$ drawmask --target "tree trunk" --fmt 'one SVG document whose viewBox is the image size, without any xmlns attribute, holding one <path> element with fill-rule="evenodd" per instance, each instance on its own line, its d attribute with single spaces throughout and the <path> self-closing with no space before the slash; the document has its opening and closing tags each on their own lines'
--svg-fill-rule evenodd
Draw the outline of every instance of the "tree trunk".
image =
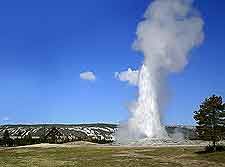
<svg viewBox="0 0 225 167">
<path fill-rule="evenodd" d="M 213 140 L 213 147 L 215 153 L 216 151 L 216 142 L 217 141 Z"/>
</svg>

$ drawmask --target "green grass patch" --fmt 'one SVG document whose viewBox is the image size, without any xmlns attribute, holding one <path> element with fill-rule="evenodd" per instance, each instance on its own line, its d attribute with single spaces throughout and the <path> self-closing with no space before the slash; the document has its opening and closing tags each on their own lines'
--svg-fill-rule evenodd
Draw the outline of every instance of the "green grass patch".
<svg viewBox="0 0 225 167">
<path fill-rule="evenodd" d="M 196 152 L 203 150 L 205 148 L 195 147 L 183 148 L 179 147 L 157 148 L 142 148 L 106 147 L 87 147 L 77 147 L 43 148 L 17 148 L 4 150 L 0 150 L 0 166 L 5 167 L 72 167 L 124 167 L 150 167 L 148 166 L 163 167 L 167 166 L 176 167 L 189 166 L 193 167 L 210 166 L 225 166 L 225 152 L 212 153 L 206 154 L 197 154 Z"/>
</svg>

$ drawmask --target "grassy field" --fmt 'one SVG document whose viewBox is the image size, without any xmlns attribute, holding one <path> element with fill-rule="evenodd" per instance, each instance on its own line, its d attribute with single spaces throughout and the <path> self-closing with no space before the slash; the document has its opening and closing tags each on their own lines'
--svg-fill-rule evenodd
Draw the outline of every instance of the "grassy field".
<svg viewBox="0 0 225 167">
<path fill-rule="evenodd" d="M 179 167 L 183 166 L 198 167 L 206 167 L 210 166 L 221 167 L 225 166 L 225 152 L 211 153 L 205 154 L 195 153 L 203 150 L 203 148 L 197 147 L 179 147 L 157 148 L 147 148 L 141 147 L 139 148 L 111 147 L 83 146 L 79 147 L 41 148 L 34 148 L 30 147 L 24 148 L 2 149 L 0 151 L 0 166 L 3 167 L 150 167 L 148 166 L 165 167 L 167 166 L 172 167 Z"/>
</svg>

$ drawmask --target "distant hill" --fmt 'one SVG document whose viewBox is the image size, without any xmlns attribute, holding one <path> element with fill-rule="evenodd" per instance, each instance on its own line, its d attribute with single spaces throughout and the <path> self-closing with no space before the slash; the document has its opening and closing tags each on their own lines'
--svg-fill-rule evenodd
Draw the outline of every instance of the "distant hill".
<svg viewBox="0 0 225 167">
<path fill-rule="evenodd" d="M 114 141 L 114 134 L 117 130 L 119 125 L 115 124 L 97 123 L 93 123 L 91 124 L 37 124 L 25 125 L 21 124 L 13 125 L 1 125 L 0 128 L 0 138 L 2 138 L 3 134 L 6 129 L 9 131 L 10 137 L 14 139 L 17 138 L 25 138 L 28 136 L 30 136 L 36 139 L 44 137 L 49 133 L 53 127 L 57 129 L 59 134 L 65 138 L 67 138 L 72 141 L 77 140 L 86 140 L 90 141 L 94 140 L 101 141 L 101 140 L 108 141 Z M 194 139 L 196 138 L 196 134 L 194 132 L 194 126 L 166 126 L 166 130 L 171 137 L 176 137 L 188 139 Z"/>
<path fill-rule="evenodd" d="M 12 124 L 0 125 L 0 128 L 5 127 L 9 127 L 13 128 L 18 127 L 45 127 L 43 126 L 48 127 L 53 127 L 53 126 L 58 128 L 65 127 L 106 127 L 117 128 L 118 125 L 116 124 L 99 123 L 98 123 L 91 123 L 87 124 Z"/>
<path fill-rule="evenodd" d="M 11 139 L 15 140 L 16 139 L 22 139 L 31 138 L 39 141 L 36 142 L 40 142 L 40 140 L 47 139 L 47 141 L 50 141 L 58 143 L 82 140 L 96 142 L 111 142 L 115 139 L 113 135 L 117 129 L 117 125 L 113 124 L 109 124 L 97 123 L 95 124 L 43 124 L 25 125 L 19 124 L 21 125 L 4 125 L 0 126 L 0 138 L 3 138 L 3 135 L 6 129 L 8 131 Z"/>
</svg>

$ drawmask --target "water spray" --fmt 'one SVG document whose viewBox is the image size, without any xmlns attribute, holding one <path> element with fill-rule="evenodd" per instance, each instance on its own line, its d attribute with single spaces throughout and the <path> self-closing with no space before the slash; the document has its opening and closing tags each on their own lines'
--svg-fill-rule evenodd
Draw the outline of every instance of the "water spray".
<svg viewBox="0 0 225 167">
<path fill-rule="evenodd" d="M 166 91 L 166 80 L 171 73 L 182 71 L 185 66 L 188 62 L 188 56 L 192 48 L 193 48 L 201 44 L 204 38 L 203 27 L 204 23 L 198 11 L 192 7 L 192 0 L 155 0 L 148 7 L 144 15 L 144 20 L 138 24 L 136 33 L 137 37 L 133 44 L 133 48 L 137 51 L 141 52 L 144 56 L 144 60 L 143 64 L 138 72 L 137 83 L 139 91 L 137 100 L 131 108 L 130 110 L 131 116 L 125 126 L 120 127 L 117 135 L 119 140 L 128 140 L 126 139 L 136 140 L 142 138 L 164 138 L 168 136 L 161 122 L 160 113 L 162 112 L 165 101 Z M 120 77 L 120 72 L 116 74 Z"/>
</svg>

